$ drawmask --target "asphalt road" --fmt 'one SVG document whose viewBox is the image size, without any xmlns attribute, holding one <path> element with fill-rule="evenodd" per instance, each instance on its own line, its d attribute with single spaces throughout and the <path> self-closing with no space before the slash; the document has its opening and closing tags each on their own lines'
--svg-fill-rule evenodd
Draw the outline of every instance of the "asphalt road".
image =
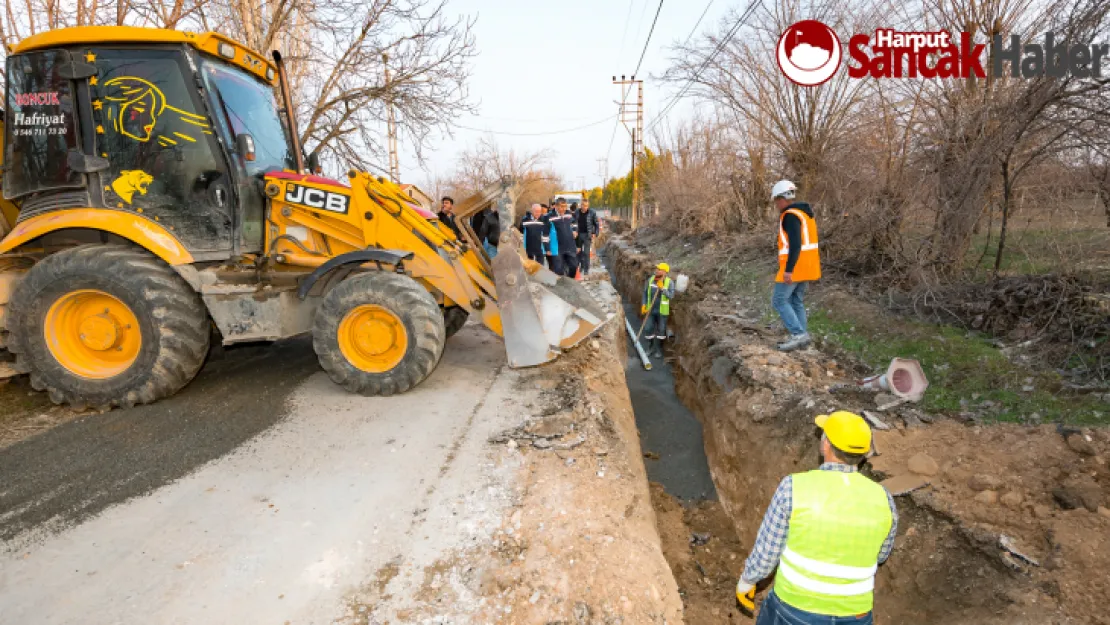
<svg viewBox="0 0 1110 625">
<path fill-rule="evenodd" d="M 467 548 L 496 528 L 510 496 L 513 467 L 491 463 L 486 438 L 519 419 L 531 391 L 519 389 L 518 374 L 505 368 L 501 341 L 482 328 L 470 324 L 450 340 L 438 370 L 416 390 L 394 398 L 366 398 L 345 393 L 320 372 L 308 341 L 229 350 L 180 395 L 154 405 L 84 417 L 0 451 L 0 621 L 7 623 L 327 623 L 357 620 L 361 596 L 378 593 L 388 581 L 398 607 L 424 583 L 424 570 L 447 553 Z"/>
</svg>

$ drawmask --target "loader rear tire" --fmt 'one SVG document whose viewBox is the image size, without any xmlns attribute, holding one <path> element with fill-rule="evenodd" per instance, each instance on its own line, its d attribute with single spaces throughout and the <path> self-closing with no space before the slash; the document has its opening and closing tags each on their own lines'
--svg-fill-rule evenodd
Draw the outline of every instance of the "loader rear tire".
<svg viewBox="0 0 1110 625">
<path fill-rule="evenodd" d="M 33 388 L 46 391 L 56 404 L 67 403 L 78 409 L 145 404 L 174 394 L 194 378 L 204 362 L 209 347 L 209 324 L 206 309 L 199 296 L 171 267 L 145 251 L 131 246 L 97 244 L 76 247 L 53 254 L 32 267 L 11 296 L 8 326 L 10 333 L 9 350 L 16 355 L 18 370 L 30 373 Z"/>
<path fill-rule="evenodd" d="M 317 310 L 313 326 L 313 344 L 321 366 L 335 383 L 352 392 L 368 396 L 389 396 L 407 391 L 423 381 L 435 368 L 443 351 L 446 334 L 443 313 L 431 294 L 417 282 L 406 276 L 392 273 L 371 272 L 346 279 L 329 292 Z"/>
<path fill-rule="evenodd" d="M 464 308 L 457 306 L 451 306 L 443 309 L 443 313 L 446 335 L 448 339 L 458 332 L 465 324 L 468 318 L 469 314 Z"/>
</svg>

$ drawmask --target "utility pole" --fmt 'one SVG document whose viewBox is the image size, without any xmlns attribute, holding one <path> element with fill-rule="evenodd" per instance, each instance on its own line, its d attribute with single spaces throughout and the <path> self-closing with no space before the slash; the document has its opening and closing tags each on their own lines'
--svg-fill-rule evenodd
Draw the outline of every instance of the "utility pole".
<svg viewBox="0 0 1110 625">
<path fill-rule="evenodd" d="M 397 134 L 391 88 L 391 77 L 388 65 L 388 55 L 383 52 L 382 57 L 384 71 L 385 81 L 387 116 L 388 150 L 389 154 L 389 171 L 390 179 L 395 183 L 399 184 L 399 159 L 397 145 Z"/>
<path fill-rule="evenodd" d="M 607 182 L 608 178 L 608 173 L 607 169 L 608 159 L 604 157 L 600 157 L 595 160 L 598 162 L 599 166 L 597 173 L 601 179 L 601 187 L 604 187 Z"/>
<path fill-rule="evenodd" d="M 634 75 L 629 78 L 622 74 L 620 81 L 613 75 L 613 83 L 621 86 L 622 98 L 621 96 L 619 119 L 631 135 L 631 175 L 633 186 L 632 192 L 631 225 L 633 229 L 637 228 L 640 207 L 642 199 L 637 172 L 637 157 L 643 153 L 643 81 L 636 79 Z M 633 89 L 637 90 L 635 102 L 630 101 Z"/>
</svg>

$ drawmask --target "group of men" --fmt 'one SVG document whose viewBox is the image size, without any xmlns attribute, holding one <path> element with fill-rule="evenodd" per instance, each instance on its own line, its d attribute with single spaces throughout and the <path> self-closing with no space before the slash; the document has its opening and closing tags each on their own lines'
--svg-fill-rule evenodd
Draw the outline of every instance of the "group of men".
<svg viewBox="0 0 1110 625">
<path fill-rule="evenodd" d="M 529 258 L 546 266 L 557 274 L 573 278 L 580 272 L 584 276 L 589 273 L 591 252 L 594 239 L 600 234 L 600 223 L 595 211 L 589 207 L 589 199 L 583 199 L 580 207 L 575 203 L 568 205 L 566 198 L 557 198 L 551 206 L 534 202 L 517 227 L 523 232 L 526 253 Z"/>
<path fill-rule="evenodd" d="M 535 203 L 515 226 L 523 233 L 526 252 L 529 258 L 547 266 L 552 272 L 572 278 L 589 273 L 591 253 L 594 239 L 600 234 L 600 223 L 596 212 L 590 208 L 588 199 L 583 199 L 580 208 L 577 203 L 568 205 L 566 198 L 559 198 L 550 205 Z M 491 259 L 497 255 L 497 248 L 501 231 L 500 217 L 496 210 L 488 208 L 471 217 L 471 225 L 479 241 Z M 450 197 L 443 197 L 437 218 L 455 232 L 456 236 L 462 238 L 454 210 L 454 200 Z"/>
<path fill-rule="evenodd" d="M 492 260 L 497 254 L 497 247 L 501 231 L 499 213 L 491 208 L 487 208 L 472 216 L 470 221 L 470 225 L 487 254 Z M 441 209 L 437 215 L 438 219 L 445 224 L 455 233 L 456 237 L 461 239 L 462 235 L 454 211 L 454 200 L 450 196 L 446 196 L 441 199 Z"/>
</svg>

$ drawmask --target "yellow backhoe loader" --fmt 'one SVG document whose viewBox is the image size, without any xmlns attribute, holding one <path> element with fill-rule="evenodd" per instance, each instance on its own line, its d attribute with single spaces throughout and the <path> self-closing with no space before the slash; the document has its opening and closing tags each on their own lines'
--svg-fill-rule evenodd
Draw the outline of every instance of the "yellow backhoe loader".
<svg viewBox="0 0 1110 625">
<path fill-rule="evenodd" d="M 467 227 L 460 238 L 389 181 L 351 170 L 345 183 L 320 176 L 317 155 L 302 152 L 280 53 L 269 59 L 220 34 L 100 26 L 63 29 L 34 35 L 9 49 L 4 119 L 3 238 L 0 242 L 0 325 L 12 372 L 30 374 L 32 385 L 59 403 L 103 408 L 148 403 L 177 392 L 197 374 L 214 339 L 226 344 L 311 334 L 320 365 L 339 386 L 365 395 L 388 395 L 414 388 L 436 368 L 447 338 L 472 315 L 504 339 L 510 366 L 544 364 L 598 329 L 608 318 L 578 284 L 522 261 L 510 196 L 511 181 L 494 184 L 459 206 L 462 216 L 496 205 L 505 226 L 497 259 L 492 263 Z"/>
</svg>

